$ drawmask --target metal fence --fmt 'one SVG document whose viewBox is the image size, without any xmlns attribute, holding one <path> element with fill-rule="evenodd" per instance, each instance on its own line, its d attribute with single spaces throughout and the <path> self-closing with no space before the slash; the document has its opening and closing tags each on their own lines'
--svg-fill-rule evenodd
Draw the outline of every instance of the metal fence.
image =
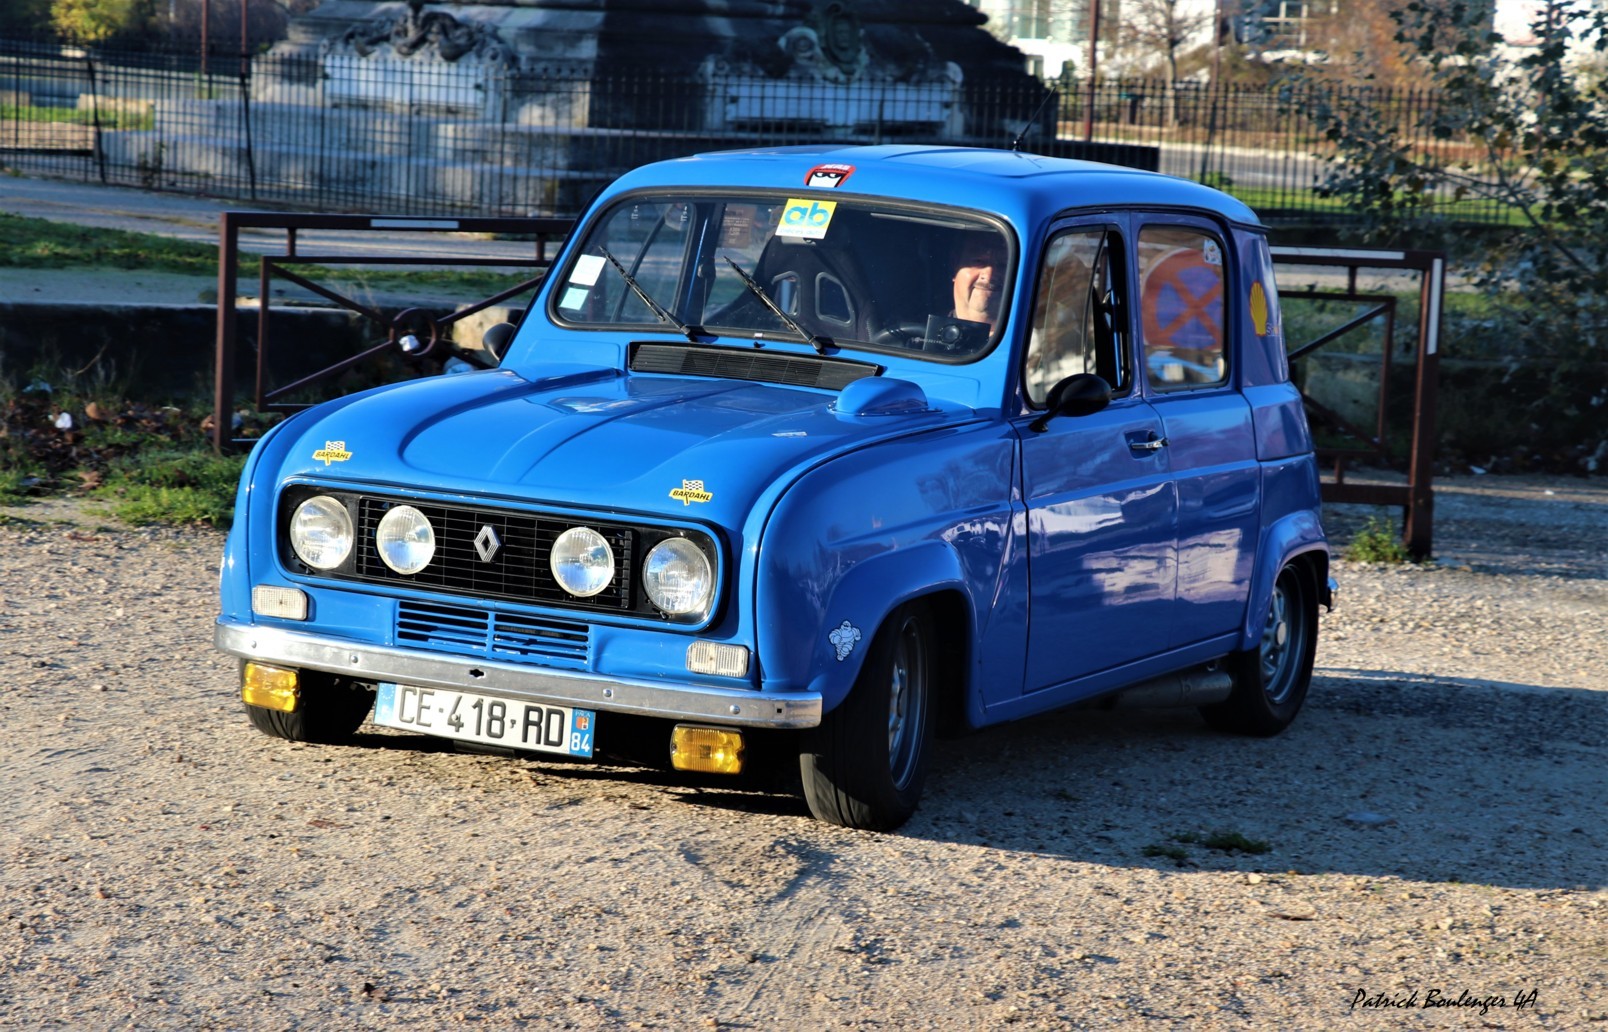
<svg viewBox="0 0 1608 1032">
<path fill-rule="evenodd" d="M 119 50 L 0 40 L 0 163 L 15 170 L 324 211 L 574 216 L 601 184 L 646 161 L 724 148 L 813 142 L 938 142 L 1007 146 L 1023 132 L 1022 149 L 1135 164 L 1217 185 L 1241 196 L 1266 217 L 1340 215 L 1336 203 L 1314 192 L 1325 171 L 1326 143 L 1311 121 L 1312 98 L 1274 89 L 1135 82 L 1057 85 L 1056 103 L 1044 105 L 1048 87 L 1029 80 L 851 84 L 733 76 L 711 66 L 695 76 L 671 77 L 644 72 L 595 76 L 571 66 L 515 69 L 461 62 L 357 59 L 353 54 L 230 55 L 160 50 Z M 1435 97 L 1379 95 L 1378 102 L 1402 126 L 1412 126 Z M 1496 208 L 1462 210 L 1459 217 L 1479 221 L 1502 217 Z"/>
</svg>

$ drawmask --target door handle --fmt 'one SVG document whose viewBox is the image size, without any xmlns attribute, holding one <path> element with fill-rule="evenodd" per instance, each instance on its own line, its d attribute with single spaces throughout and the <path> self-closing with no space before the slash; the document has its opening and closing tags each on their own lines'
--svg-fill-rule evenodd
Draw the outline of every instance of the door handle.
<svg viewBox="0 0 1608 1032">
<path fill-rule="evenodd" d="M 1169 442 L 1165 436 L 1157 436 L 1153 432 L 1145 439 L 1140 439 L 1136 436 L 1130 436 L 1128 442 L 1129 447 L 1135 451 L 1154 453 L 1167 446 Z"/>
</svg>

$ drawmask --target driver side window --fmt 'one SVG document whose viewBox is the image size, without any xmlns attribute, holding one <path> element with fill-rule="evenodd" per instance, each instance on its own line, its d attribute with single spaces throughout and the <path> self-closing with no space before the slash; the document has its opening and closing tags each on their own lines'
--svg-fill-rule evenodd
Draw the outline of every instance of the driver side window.
<svg viewBox="0 0 1608 1032">
<path fill-rule="evenodd" d="M 1105 379 L 1116 395 L 1127 392 L 1131 378 L 1124 333 L 1120 241 L 1116 231 L 1102 227 L 1078 227 L 1057 234 L 1047 243 L 1035 297 L 1024 380 L 1029 400 L 1043 406 L 1053 385 L 1077 373 L 1093 373 Z"/>
</svg>

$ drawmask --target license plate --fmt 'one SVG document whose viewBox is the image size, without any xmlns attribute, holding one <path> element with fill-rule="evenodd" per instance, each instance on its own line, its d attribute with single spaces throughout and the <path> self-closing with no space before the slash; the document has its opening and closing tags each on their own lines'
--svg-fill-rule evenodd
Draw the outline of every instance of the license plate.
<svg viewBox="0 0 1608 1032">
<path fill-rule="evenodd" d="M 592 756 L 597 714 L 592 710 L 511 701 L 481 694 L 380 682 L 372 720 L 375 724 L 469 742 L 588 758 Z"/>
</svg>

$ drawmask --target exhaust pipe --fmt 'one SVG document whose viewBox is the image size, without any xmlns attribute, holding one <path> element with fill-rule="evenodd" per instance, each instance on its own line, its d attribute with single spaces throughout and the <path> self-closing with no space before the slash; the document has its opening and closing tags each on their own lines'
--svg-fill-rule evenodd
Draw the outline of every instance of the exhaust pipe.
<svg viewBox="0 0 1608 1032">
<path fill-rule="evenodd" d="M 1103 708 L 1114 709 L 1163 708 L 1170 707 L 1196 707 L 1221 702 L 1227 699 L 1233 688 L 1233 680 L 1230 674 L 1220 669 L 1196 669 L 1168 675 L 1141 683 L 1108 697 Z"/>
</svg>

